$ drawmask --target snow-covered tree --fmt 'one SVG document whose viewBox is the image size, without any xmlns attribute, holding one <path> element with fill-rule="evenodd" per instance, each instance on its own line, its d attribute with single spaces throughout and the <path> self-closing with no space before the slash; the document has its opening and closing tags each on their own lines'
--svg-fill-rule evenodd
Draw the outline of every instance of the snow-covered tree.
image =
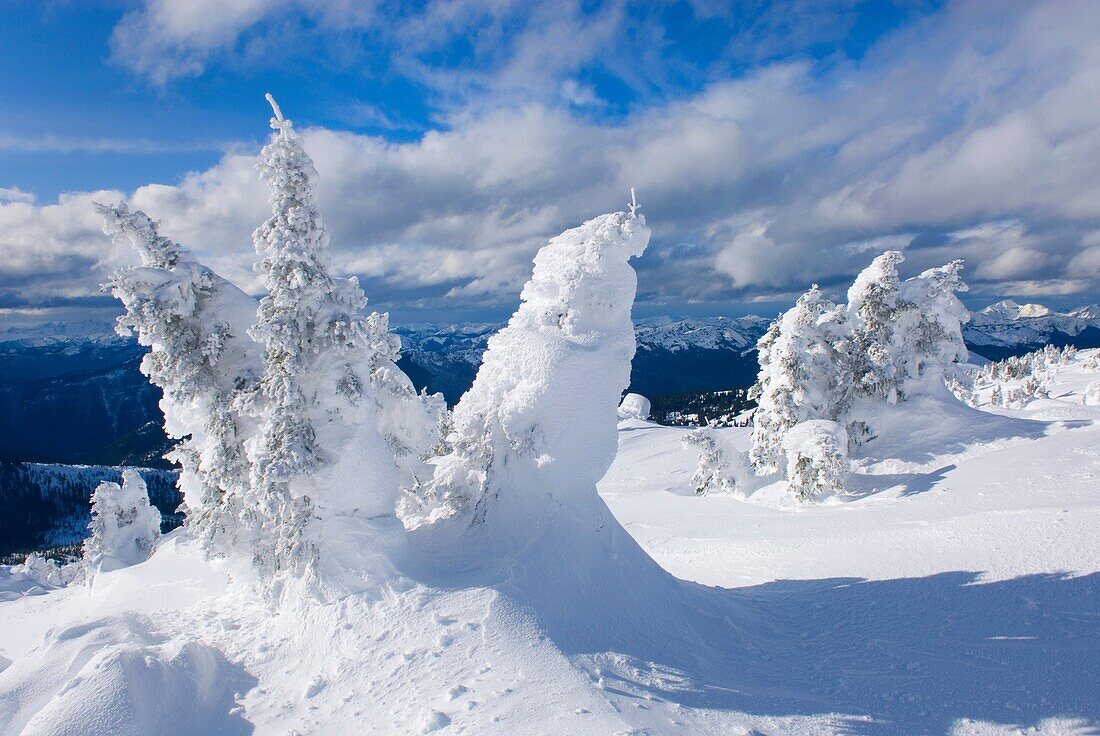
<svg viewBox="0 0 1100 736">
<path fill-rule="evenodd" d="M 293 479 L 314 477 L 325 458 L 317 439 L 317 428 L 341 409 L 357 404 L 362 397 L 364 382 L 354 365 L 368 339 L 368 326 L 359 312 L 366 301 L 356 281 L 337 281 L 330 276 L 324 259 L 328 238 L 316 206 L 315 170 L 291 124 L 268 94 L 274 113 L 270 126 L 278 133 L 263 150 L 259 176 L 271 187 L 272 216 L 252 234 L 267 293 L 260 301 L 256 322 L 248 334 L 264 348 L 263 374 L 256 392 L 241 403 L 260 420 L 256 435 L 249 443 L 252 501 L 258 526 L 256 557 L 262 568 L 272 571 L 311 564 L 315 556 L 314 541 L 304 534 L 315 511 L 310 489 L 291 487 Z"/>
<path fill-rule="evenodd" d="M 848 438 L 844 427 L 836 422 L 827 420 L 808 420 L 795 425 L 784 435 L 783 446 L 787 462 L 786 474 L 791 492 L 798 500 L 807 501 L 830 495 L 844 493 L 844 480 L 849 470 L 847 458 Z"/>
<path fill-rule="evenodd" d="M 945 373 L 950 365 L 966 361 L 968 354 L 962 335 L 962 325 L 969 321 L 969 311 L 955 295 L 968 289 L 961 277 L 963 262 L 958 260 L 941 267 L 930 269 L 901 284 L 902 303 L 911 307 L 899 311 L 891 346 L 896 372 L 902 382 L 900 388 L 902 397 L 936 390 L 945 380 Z"/>
<path fill-rule="evenodd" d="M 414 528 L 453 518 L 461 523 L 484 523 L 503 534 L 524 534 L 540 515 L 558 512 L 589 520 L 599 513 L 595 485 L 612 461 L 616 450 L 616 407 L 627 383 L 636 341 L 630 315 L 637 278 L 627 259 L 641 254 L 648 242 L 650 231 L 633 211 L 603 215 L 556 237 L 535 256 L 533 276 L 523 289 L 520 307 L 501 331 L 491 337 L 475 382 L 454 410 L 453 451 L 437 460 L 433 479 L 405 493 L 398 511 L 407 527 Z"/>
<path fill-rule="evenodd" d="M 318 534 L 306 533 L 315 517 L 392 515 L 399 484 L 414 485 L 430 475 L 426 458 L 445 449 L 441 434 L 450 419 L 441 395 L 418 394 L 407 376 L 395 366 L 401 342 L 389 331 L 387 314 L 361 314 L 366 299 L 356 280 L 332 278 L 326 262 L 327 235 L 317 209 L 313 163 L 272 98 L 274 137 L 263 152 L 259 175 L 271 186 L 272 216 L 255 231 L 254 240 L 267 293 L 258 303 L 195 261 L 191 254 L 160 234 L 154 221 L 123 206 L 99 207 L 107 233 L 136 247 L 143 265 L 118 271 L 109 285 L 127 309 L 119 328 L 136 330 L 140 342 L 152 348 L 142 368 L 163 391 L 167 433 L 183 440 L 172 457 L 181 464 L 188 524 L 210 552 L 222 552 L 238 543 L 250 549 L 263 573 L 311 566 Z"/>
<path fill-rule="evenodd" d="M 726 445 L 712 426 L 704 426 L 696 429 L 685 435 L 682 441 L 685 447 L 697 450 L 699 454 L 699 463 L 689 482 L 697 495 L 720 494 L 732 494 L 738 490 L 738 477 L 741 472 L 742 461 L 740 453 Z"/>
<path fill-rule="evenodd" d="M 256 556 L 261 568 L 270 571 L 308 568 L 316 558 L 316 535 L 307 531 L 313 517 L 392 514 L 397 491 L 395 456 L 409 482 L 414 482 L 425 455 L 438 443 L 440 399 L 418 395 L 407 377 L 395 365 L 400 345 L 384 314 L 362 315 L 366 299 L 356 279 L 332 278 L 327 260 L 328 236 L 317 207 L 316 172 L 301 140 L 269 94 L 274 114 L 270 124 L 276 133 L 261 154 L 260 177 L 271 186 L 272 216 L 252 234 L 267 293 L 260 301 L 255 324 L 248 333 L 264 347 L 263 374 L 256 391 L 240 403 L 259 420 L 256 435 L 248 442 L 254 515 L 257 520 Z"/>
<path fill-rule="evenodd" d="M 62 587 L 82 579 L 86 573 L 83 561 L 70 562 L 65 564 L 61 564 L 38 553 L 33 552 L 27 555 L 23 563 L 12 566 L 10 573 L 23 576 L 27 580 L 41 586 Z"/>
<path fill-rule="evenodd" d="M 1083 405 L 1091 406 L 1100 406 L 1100 381 L 1092 381 L 1087 385 L 1082 398 Z"/>
<path fill-rule="evenodd" d="M 151 555 L 160 539 L 161 513 L 150 504 L 146 484 L 136 470 L 128 469 L 123 472 L 122 483 L 104 482 L 97 487 L 91 499 L 92 520 L 89 525 L 90 535 L 83 543 L 83 561 L 89 580 L 98 572 L 111 571 L 143 562 Z"/>
<path fill-rule="evenodd" d="M 855 396 L 880 400 L 893 404 L 898 400 L 901 386 L 892 350 L 894 339 L 894 327 L 900 313 L 913 306 L 900 297 L 901 284 L 896 266 L 904 259 L 899 251 L 887 251 L 873 260 L 871 264 L 857 276 L 847 295 L 847 313 L 851 331 L 851 344 L 849 356 L 852 392 Z"/>
<path fill-rule="evenodd" d="M 951 396 L 944 386 L 950 382 L 958 392 L 965 390 L 953 365 L 967 358 L 960 328 L 970 315 L 955 294 L 967 289 L 960 277 L 962 262 L 954 262 L 902 282 L 896 268 L 903 259 L 900 252 L 889 251 L 879 256 L 858 275 L 848 292 L 848 304 L 838 306 L 824 299 L 816 286 L 799 299 L 794 308 L 779 317 L 757 344 L 761 370 L 751 395 L 758 403 L 753 415 L 753 442 L 750 458 L 758 473 L 764 474 L 801 467 L 813 470 L 817 461 L 791 464 L 785 441 L 786 433 L 801 422 L 822 420 L 840 424 L 850 445 L 844 452 L 853 451 L 875 436 L 875 424 L 883 405 L 892 405 L 922 393 Z M 823 453 L 828 443 L 822 434 L 816 446 Z M 804 482 L 792 483 L 792 488 L 801 488 Z"/>
<path fill-rule="evenodd" d="M 196 261 L 192 254 L 159 233 L 158 224 L 139 211 L 131 211 L 122 203 L 112 206 L 94 205 L 104 219 L 104 231 L 119 243 L 126 242 L 138 252 L 143 265 L 118 270 L 108 285 L 126 309 L 117 326 L 121 335 L 136 332 L 139 343 L 151 348 L 140 368 L 163 392 L 161 403 L 167 435 L 183 440 L 169 456 L 181 466 L 180 486 L 185 498 L 187 524 L 210 552 L 221 552 L 237 540 L 240 513 L 248 487 L 248 471 L 243 449 L 240 418 L 231 405 L 235 396 L 255 383 L 260 361 L 259 351 L 245 333 L 254 316 L 256 301 Z"/>
<path fill-rule="evenodd" d="M 789 311 L 780 316 L 758 343 L 758 355 L 761 368 L 754 394 L 758 404 L 754 414 L 753 443 L 749 458 L 760 473 L 774 472 L 780 468 L 783 457 L 782 445 L 784 433 L 797 423 L 809 419 L 834 418 L 842 411 L 847 385 L 845 373 L 847 342 L 847 325 L 843 309 L 824 298 L 818 286 L 814 285 Z"/>
</svg>

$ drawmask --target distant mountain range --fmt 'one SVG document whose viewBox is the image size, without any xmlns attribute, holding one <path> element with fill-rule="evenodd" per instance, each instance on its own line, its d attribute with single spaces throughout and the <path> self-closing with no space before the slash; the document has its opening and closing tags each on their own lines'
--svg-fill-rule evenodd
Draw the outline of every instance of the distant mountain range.
<svg viewBox="0 0 1100 736">
<path fill-rule="evenodd" d="M 676 320 L 663 318 L 641 321 L 636 326 L 638 348 L 632 367 L 630 390 L 647 395 L 678 393 L 690 391 L 713 391 L 749 385 L 754 381 L 757 369 L 754 345 L 770 324 L 770 319 L 757 316 Z M 420 325 L 395 328 L 402 341 L 402 357 L 399 363 L 418 387 L 442 393 L 452 405 L 472 383 L 490 336 L 500 329 L 501 324 L 465 324 L 452 326 Z"/>
<path fill-rule="evenodd" d="M 1074 345 L 1084 348 L 1100 347 L 1100 305 L 1091 305 L 1060 313 L 1038 304 L 1019 304 L 1009 299 L 991 305 L 977 312 L 971 313 L 971 321 L 963 328 L 963 336 L 972 351 L 993 360 L 1033 351 L 1049 344 L 1059 346 Z"/>
<path fill-rule="evenodd" d="M 160 457 L 171 444 L 162 432 L 158 392 L 137 370 L 145 351 L 132 340 L 112 335 L 109 324 L 89 322 L 41 325 L 33 329 L 0 329 L 0 460 L 168 467 Z M 765 317 L 749 316 L 740 318 L 654 319 L 637 323 L 638 350 L 632 368 L 630 390 L 650 396 L 744 388 L 754 381 L 757 369 L 755 344 L 771 322 Z M 1048 344 L 1100 347 L 1100 304 L 1060 313 L 1039 305 L 1004 301 L 972 314 L 972 322 L 964 327 L 964 336 L 972 351 L 990 359 L 1028 352 Z M 498 324 L 422 325 L 395 328 L 403 344 L 400 365 L 418 386 L 442 393 L 452 405 L 472 383 L 490 336 L 500 327 L 499 323 Z"/>
</svg>

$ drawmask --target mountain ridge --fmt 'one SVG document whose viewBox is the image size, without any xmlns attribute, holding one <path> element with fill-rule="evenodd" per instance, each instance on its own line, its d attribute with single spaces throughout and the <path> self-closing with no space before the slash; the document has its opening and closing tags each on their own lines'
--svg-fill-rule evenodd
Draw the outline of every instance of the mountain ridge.
<svg viewBox="0 0 1100 736">
<path fill-rule="evenodd" d="M 132 339 L 114 334 L 111 322 L 85 321 L 72 323 L 53 322 L 30 327 L 0 328 L 0 460 L 169 467 L 160 457 L 171 444 L 160 428 L 159 393 L 137 369 L 146 351 Z M 740 317 L 657 317 L 636 321 L 637 351 L 632 365 L 630 391 L 650 396 L 720 391 L 751 386 L 757 373 L 755 344 L 772 321 L 764 316 L 749 315 Z M 1003 300 L 974 313 L 962 332 L 969 348 L 979 356 L 995 360 L 1052 345 L 1100 346 L 1100 305 L 1088 305 L 1066 312 Z M 501 325 L 493 323 L 403 325 L 393 328 L 403 343 L 399 365 L 419 388 L 441 393 L 454 405 L 472 383 L 488 341 Z"/>
</svg>

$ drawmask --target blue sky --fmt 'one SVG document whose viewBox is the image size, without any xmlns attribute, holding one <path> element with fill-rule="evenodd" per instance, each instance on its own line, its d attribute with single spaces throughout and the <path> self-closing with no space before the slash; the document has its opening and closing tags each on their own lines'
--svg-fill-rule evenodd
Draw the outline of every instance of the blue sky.
<svg viewBox="0 0 1100 736">
<path fill-rule="evenodd" d="M 914 271 L 957 257 L 968 258 L 973 305 L 1008 296 L 1066 306 L 1098 301 L 1100 254 L 1100 115 L 1080 102 L 1096 92 L 1100 16 L 1088 2 L 1060 2 L 1040 11 L 1033 3 L 816 0 L 657 3 L 430 0 L 407 4 L 309 0 L 139 0 L 115 2 L 16 0 L 5 5 L 0 44 L 0 242 L 11 256 L 0 267 L 0 310 L 105 303 L 96 284 L 127 256 L 113 252 L 86 209 L 91 198 L 129 198 L 230 279 L 255 290 L 248 233 L 264 218 L 264 193 L 250 170 L 268 131 L 263 92 L 273 91 L 305 137 L 321 175 L 321 196 L 338 268 L 362 277 L 374 304 L 403 321 L 494 317 L 510 313 L 537 246 L 563 228 L 623 204 L 628 186 L 636 185 L 656 236 L 639 267 L 639 314 L 706 314 L 776 310 L 814 280 L 835 291 L 878 250 L 901 247 Z"/>
</svg>

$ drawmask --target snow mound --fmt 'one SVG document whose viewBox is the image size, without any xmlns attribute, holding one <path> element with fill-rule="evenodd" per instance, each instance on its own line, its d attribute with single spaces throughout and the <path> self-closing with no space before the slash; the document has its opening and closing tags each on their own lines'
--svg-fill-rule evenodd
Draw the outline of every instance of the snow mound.
<svg viewBox="0 0 1100 736">
<path fill-rule="evenodd" d="M 109 733 L 124 736 L 207 734 L 247 734 L 253 732 L 235 701 L 235 693 L 245 693 L 256 681 L 230 662 L 216 649 L 190 639 L 167 639 L 154 633 L 151 623 L 136 615 L 110 617 L 50 632 L 41 645 L 0 673 L 0 723 L 4 734 L 75 736 Z"/>
<path fill-rule="evenodd" d="M 623 398 L 619 406 L 618 413 L 619 420 L 629 419 L 648 420 L 651 412 L 651 403 L 649 399 L 637 393 L 628 393 Z"/>
</svg>

